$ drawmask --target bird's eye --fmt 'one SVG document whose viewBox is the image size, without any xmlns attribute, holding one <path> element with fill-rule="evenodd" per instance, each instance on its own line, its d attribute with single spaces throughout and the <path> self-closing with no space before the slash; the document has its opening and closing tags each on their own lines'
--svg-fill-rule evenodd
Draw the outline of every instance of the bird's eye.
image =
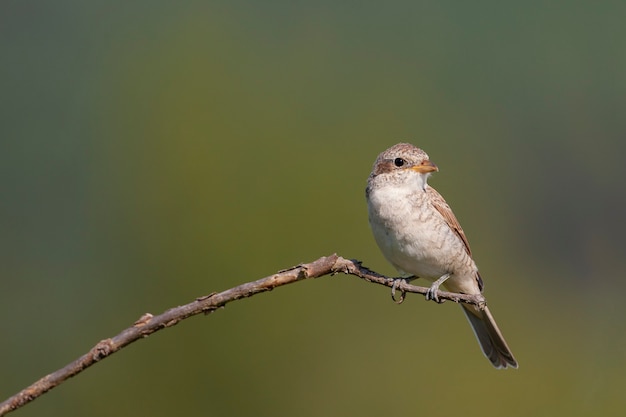
<svg viewBox="0 0 626 417">
<path fill-rule="evenodd" d="M 394 161 L 394 165 L 397 167 L 401 167 L 405 164 L 405 160 L 401 158 L 395 158 Z"/>
</svg>

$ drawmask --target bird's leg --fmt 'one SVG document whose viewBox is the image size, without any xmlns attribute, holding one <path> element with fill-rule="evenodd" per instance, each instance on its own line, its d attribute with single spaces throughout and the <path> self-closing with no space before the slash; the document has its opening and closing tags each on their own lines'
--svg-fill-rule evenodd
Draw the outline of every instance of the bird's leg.
<svg viewBox="0 0 626 417">
<path fill-rule="evenodd" d="M 442 284 L 449 278 L 451 274 L 447 273 L 443 275 L 440 278 L 433 282 L 433 283 L 428 290 L 425 296 L 426 300 L 433 300 L 438 303 L 439 303 L 439 299 L 437 295 L 437 293 L 441 284 Z"/>
<path fill-rule="evenodd" d="M 397 287 L 403 282 L 407 283 L 411 280 L 417 278 L 414 276 L 409 276 L 411 277 L 404 278 L 402 277 L 398 278 L 394 278 L 391 290 L 391 295 L 392 299 L 395 303 L 400 304 L 404 301 L 406 295 L 406 291 L 402 290 L 401 291 L 400 298 L 396 299 L 395 295 Z"/>
</svg>

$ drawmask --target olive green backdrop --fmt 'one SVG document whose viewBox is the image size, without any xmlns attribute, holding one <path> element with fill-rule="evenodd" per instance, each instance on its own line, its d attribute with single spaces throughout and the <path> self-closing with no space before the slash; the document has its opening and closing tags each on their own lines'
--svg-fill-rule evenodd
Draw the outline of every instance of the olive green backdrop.
<svg viewBox="0 0 626 417">
<path fill-rule="evenodd" d="M 247 416 L 620 416 L 626 406 L 623 390 L 626 367 L 625 245 L 626 55 L 626 2 L 542 1 L 425 2 L 79 1 L 38 2 L 3 0 L 0 9 L 0 397 L 5 398 L 84 353 L 97 342 L 120 331 L 146 312 L 157 312 L 334 252 L 393 275 L 369 234 L 364 196 L 366 177 L 377 154 L 398 141 L 409 141 L 425 149 L 441 169 L 429 182 L 444 195 L 463 224 L 484 277 L 490 306 L 520 363 L 518 371 L 496 371 L 484 359 L 459 308 L 451 303 L 437 305 L 411 295 L 401 307 L 391 303 L 388 290 L 347 276 L 327 277 L 286 287 L 231 304 L 210 316 L 193 318 L 128 347 L 16 412 L 15 416 L 159 416 L 182 415 Z"/>
</svg>

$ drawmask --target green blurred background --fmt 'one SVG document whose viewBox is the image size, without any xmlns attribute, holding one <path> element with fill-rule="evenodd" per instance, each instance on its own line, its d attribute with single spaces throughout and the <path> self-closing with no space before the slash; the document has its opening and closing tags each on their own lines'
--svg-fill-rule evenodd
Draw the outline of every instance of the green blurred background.
<svg viewBox="0 0 626 417">
<path fill-rule="evenodd" d="M 165 416 L 174 415 L 265 416 L 622 416 L 626 403 L 623 392 L 626 369 L 625 243 L 626 57 L 625 1 L 428 2 L 78 1 L 37 2 L 5 0 L 0 3 L 0 233 L 0 394 L 1 400 L 84 353 L 98 341 L 115 334 L 146 312 L 157 312 L 334 252 L 387 274 L 395 274 L 374 245 L 367 222 L 363 188 L 376 154 L 398 141 L 409 141 L 425 149 L 441 169 L 430 181 L 447 199 L 465 228 L 485 281 L 490 306 L 521 365 L 518 371 L 496 371 L 484 359 L 458 306 L 437 305 L 412 295 L 401 307 L 390 302 L 388 290 L 344 275 L 300 283 L 230 305 L 208 317 L 193 318 L 128 347 L 20 410 L 15 415 Z"/>
</svg>

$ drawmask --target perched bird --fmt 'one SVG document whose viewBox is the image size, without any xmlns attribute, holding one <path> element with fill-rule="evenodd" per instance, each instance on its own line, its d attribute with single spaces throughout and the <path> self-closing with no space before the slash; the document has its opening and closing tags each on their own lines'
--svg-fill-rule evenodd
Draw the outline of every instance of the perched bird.
<svg viewBox="0 0 626 417">
<path fill-rule="evenodd" d="M 387 260 L 398 270 L 402 277 L 423 278 L 433 282 L 426 297 L 437 301 L 437 289 L 443 284 L 450 292 L 469 294 L 482 294 L 483 282 L 471 254 L 467 238 L 451 209 L 442 196 L 426 182 L 429 176 L 439 170 L 423 150 L 407 143 L 400 143 L 384 151 L 377 157 L 367 183 L 366 196 L 369 213 L 369 221 L 375 240 Z M 488 308 L 481 309 L 474 305 L 462 304 L 463 310 L 470 323 L 484 354 L 496 368 L 519 367 Z"/>
</svg>

